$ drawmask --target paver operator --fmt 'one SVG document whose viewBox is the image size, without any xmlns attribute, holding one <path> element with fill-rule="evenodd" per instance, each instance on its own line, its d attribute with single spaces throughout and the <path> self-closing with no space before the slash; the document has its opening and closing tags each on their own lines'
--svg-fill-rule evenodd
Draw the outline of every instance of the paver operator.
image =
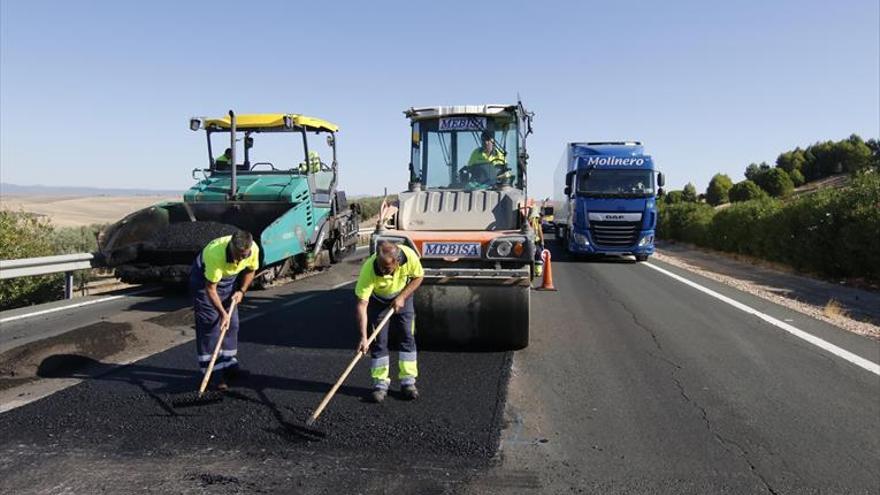
<svg viewBox="0 0 880 495">
<path fill-rule="evenodd" d="M 249 232 L 239 230 L 232 235 L 221 237 L 209 242 L 193 262 L 190 277 L 190 291 L 193 299 L 196 327 L 196 343 L 200 369 L 204 373 L 211 359 L 222 325 L 229 324 L 219 355 L 212 371 L 222 370 L 222 373 L 214 373 L 216 388 L 222 391 L 228 388 L 227 381 L 235 380 L 243 375 L 237 356 L 239 322 L 237 306 L 230 314 L 228 309 L 232 300 L 239 304 L 253 281 L 255 272 L 259 267 L 259 249 Z"/>
<path fill-rule="evenodd" d="M 230 168 L 230 165 L 232 157 L 232 149 L 227 147 L 223 154 L 215 159 L 215 167 L 219 170 L 224 170 Z"/>
<path fill-rule="evenodd" d="M 422 283 L 424 272 L 417 253 L 409 247 L 388 242 L 380 242 L 377 246 L 376 253 L 367 258 L 360 271 L 355 290 L 357 298 L 357 317 L 361 338 L 358 350 L 371 355 L 371 374 L 373 382 L 372 401 L 379 403 L 385 399 L 390 385 L 390 358 L 388 344 L 389 332 L 394 332 L 400 343 L 398 362 L 398 376 L 403 397 L 409 400 L 417 399 L 416 379 L 418 375 L 415 335 L 415 312 L 412 295 Z M 395 311 L 388 324 L 368 348 L 367 325 L 376 326 L 386 311 L 391 309 Z"/>
</svg>

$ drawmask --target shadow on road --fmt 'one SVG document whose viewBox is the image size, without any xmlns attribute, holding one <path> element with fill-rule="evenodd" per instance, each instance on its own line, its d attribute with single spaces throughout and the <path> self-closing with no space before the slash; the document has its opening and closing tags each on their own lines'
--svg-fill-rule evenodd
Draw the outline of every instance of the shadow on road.
<svg viewBox="0 0 880 495">
<path fill-rule="evenodd" d="M 118 365 L 105 363 L 86 356 L 74 354 L 57 354 L 45 358 L 38 367 L 37 375 L 42 378 L 71 378 L 85 380 L 96 380 L 128 383 L 140 389 L 171 416 L 181 415 L 172 405 L 172 400 L 175 395 L 191 394 L 197 391 L 203 375 L 196 370 L 168 368 L 140 364 Z M 249 374 L 246 379 L 235 383 L 234 388 L 223 395 L 228 398 L 254 403 L 269 408 L 278 419 L 281 427 L 285 421 L 277 405 L 266 397 L 265 391 L 272 390 L 299 392 L 309 392 L 321 394 L 329 390 L 332 384 L 327 383 L 273 375 L 257 374 Z M 367 388 L 343 385 L 336 394 L 363 398 L 370 392 Z M 245 395 L 246 390 L 255 393 L 258 399 Z"/>
<path fill-rule="evenodd" d="M 585 262 L 607 264 L 636 264 L 635 257 L 628 255 L 593 255 L 568 253 L 564 247 L 557 241 L 554 235 L 549 235 L 545 234 L 545 246 L 552 253 L 552 262 L 571 263 Z"/>
</svg>

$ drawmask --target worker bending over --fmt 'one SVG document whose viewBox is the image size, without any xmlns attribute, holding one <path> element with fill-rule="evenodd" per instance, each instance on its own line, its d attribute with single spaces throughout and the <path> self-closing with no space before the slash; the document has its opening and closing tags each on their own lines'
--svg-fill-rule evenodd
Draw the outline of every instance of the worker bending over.
<svg viewBox="0 0 880 495">
<path fill-rule="evenodd" d="M 416 382 L 418 374 L 415 335 L 415 313 L 412 295 L 422 282 L 425 273 L 415 250 L 405 246 L 383 241 L 378 243 L 376 253 L 367 258 L 361 269 L 355 290 L 357 298 L 357 317 L 361 338 L 358 350 L 371 355 L 371 374 L 373 382 L 372 401 L 379 403 L 385 399 L 390 385 L 389 373 L 390 361 L 388 344 L 389 332 L 394 332 L 400 342 L 398 373 L 403 397 L 412 401 L 418 397 Z M 374 327 L 379 324 L 385 311 L 391 309 L 395 311 L 388 324 L 378 335 L 368 349 L 368 323 Z"/>
<path fill-rule="evenodd" d="M 201 371 L 205 372 L 210 361 L 223 325 L 229 325 L 218 356 L 212 371 L 224 370 L 215 374 L 217 390 L 225 390 L 229 387 L 226 382 L 241 377 L 241 371 L 237 356 L 239 322 L 237 306 L 232 312 L 227 311 L 233 299 L 239 305 L 253 280 L 255 272 L 259 267 L 259 249 L 249 232 L 239 230 L 232 235 L 221 237 L 209 242 L 193 262 L 190 275 L 190 288 L 195 316 L 198 360 Z"/>
</svg>

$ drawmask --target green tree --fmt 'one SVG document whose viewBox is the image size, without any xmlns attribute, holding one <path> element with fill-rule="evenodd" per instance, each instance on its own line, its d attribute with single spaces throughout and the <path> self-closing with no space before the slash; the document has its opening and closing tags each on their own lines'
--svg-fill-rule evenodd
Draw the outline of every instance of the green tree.
<svg viewBox="0 0 880 495">
<path fill-rule="evenodd" d="M 0 210 L 0 259 L 5 260 L 55 255 L 52 242 L 53 227 L 46 221 L 26 213 Z M 59 296 L 62 291 L 61 277 L 56 274 L 46 276 L 14 278 L 0 281 L 0 310 L 43 302 Z"/>
<path fill-rule="evenodd" d="M 714 206 L 725 203 L 729 201 L 729 192 L 733 185 L 732 181 L 727 175 L 718 173 L 712 178 L 706 191 L 706 201 L 710 204 Z"/>
<path fill-rule="evenodd" d="M 750 181 L 755 182 L 756 178 L 760 175 L 760 169 L 759 165 L 755 163 L 750 163 L 747 167 L 744 173 L 745 178 Z"/>
<path fill-rule="evenodd" d="M 788 172 L 788 174 L 792 182 L 794 187 L 798 187 L 804 184 L 805 180 L 804 176 L 800 170 L 795 169 Z"/>
<path fill-rule="evenodd" d="M 734 184 L 729 192 L 729 198 L 730 202 L 740 202 L 758 199 L 767 196 L 766 192 L 751 180 L 744 180 L 744 181 Z"/>
<path fill-rule="evenodd" d="M 794 150 L 785 152 L 779 155 L 776 161 L 776 166 L 790 173 L 796 170 L 801 171 L 806 159 L 803 150 L 798 147 Z"/>
<path fill-rule="evenodd" d="M 684 187 L 682 191 L 682 201 L 687 202 L 697 202 L 697 193 L 694 184 L 689 182 Z"/>
<path fill-rule="evenodd" d="M 874 138 L 867 140 L 866 145 L 871 150 L 872 156 L 872 166 L 875 168 L 880 169 L 880 140 Z"/>
<path fill-rule="evenodd" d="M 761 181 L 758 185 L 770 195 L 774 197 L 784 197 L 790 194 L 794 188 L 792 180 L 787 172 L 780 168 L 774 168 L 767 171 L 760 176 Z"/>
<path fill-rule="evenodd" d="M 664 199 L 664 203 L 669 204 L 674 204 L 681 203 L 682 201 L 683 192 L 680 190 L 672 190 L 674 191 L 669 191 L 665 194 Z"/>
<path fill-rule="evenodd" d="M 840 159 L 843 164 L 844 171 L 851 173 L 857 172 L 865 169 L 871 166 L 873 155 L 872 150 L 862 138 L 856 134 L 852 134 L 847 140 L 838 143 L 838 151 L 840 154 Z"/>
</svg>

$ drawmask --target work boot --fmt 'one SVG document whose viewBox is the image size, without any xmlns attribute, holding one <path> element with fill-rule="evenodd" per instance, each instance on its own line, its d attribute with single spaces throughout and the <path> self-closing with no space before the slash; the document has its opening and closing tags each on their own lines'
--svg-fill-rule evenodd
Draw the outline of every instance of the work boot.
<svg viewBox="0 0 880 495">
<path fill-rule="evenodd" d="M 378 388 L 373 390 L 371 394 L 371 398 L 372 402 L 377 403 L 382 403 L 387 395 L 387 391 L 384 389 L 380 389 Z"/>
<path fill-rule="evenodd" d="M 223 373 L 216 373 L 214 380 L 215 385 L 214 386 L 217 391 L 222 392 L 226 392 L 229 388 Z"/>
<path fill-rule="evenodd" d="M 402 386 L 401 391 L 402 397 L 406 400 L 416 400 L 419 396 L 418 390 L 414 384 L 411 385 L 406 385 Z"/>
</svg>

